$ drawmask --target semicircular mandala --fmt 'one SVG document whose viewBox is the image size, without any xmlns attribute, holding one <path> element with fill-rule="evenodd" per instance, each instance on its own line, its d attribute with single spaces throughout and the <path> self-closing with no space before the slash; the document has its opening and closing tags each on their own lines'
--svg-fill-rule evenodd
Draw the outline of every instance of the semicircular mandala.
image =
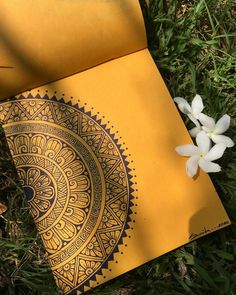
<svg viewBox="0 0 236 295">
<path fill-rule="evenodd" d="M 95 274 L 101 274 L 102 269 L 106 267 L 108 261 L 113 259 L 113 255 L 125 235 L 125 231 L 128 227 L 132 191 L 129 172 L 130 170 L 119 146 L 113 136 L 100 121 L 82 108 L 52 98 L 28 95 L 28 97 L 21 97 L 3 103 L 0 107 L 0 118 L 3 124 L 10 150 L 34 218 L 49 257 L 49 261 L 58 285 L 65 294 L 84 290 L 84 286 L 89 285 L 89 281 L 95 278 Z"/>
</svg>

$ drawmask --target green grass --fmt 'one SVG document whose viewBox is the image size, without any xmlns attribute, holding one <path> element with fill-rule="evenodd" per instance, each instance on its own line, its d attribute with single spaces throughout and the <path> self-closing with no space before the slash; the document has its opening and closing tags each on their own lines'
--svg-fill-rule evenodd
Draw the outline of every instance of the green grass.
<svg viewBox="0 0 236 295">
<path fill-rule="evenodd" d="M 146 23 L 150 51 L 170 91 L 173 96 L 182 96 L 191 100 L 196 93 L 202 95 L 206 107 L 204 112 L 216 118 L 226 113 L 232 117 L 232 125 L 227 134 L 236 142 L 236 0 L 208 0 L 202 1 L 152 0 L 149 8 L 141 1 Z M 221 161 L 223 172 L 212 175 L 212 179 L 228 213 L 233 223 L 231 227 L 217 232 L 161 257 L 134 270 L 94 290 L 91 294 L 101 295 L 109 294 L 180 295 L 185 294 L 232 295 L 236 293 L 236 149 L 228 149 Z M 7 212 L 0 217 L 0 294 L 46 294 L 58 294 L 41 242 L 28 211 L 27 204 L 24 200 L 1 129 L 0 134 L 0 202 L 4 202 L 8 208 Z"/>
</svg>

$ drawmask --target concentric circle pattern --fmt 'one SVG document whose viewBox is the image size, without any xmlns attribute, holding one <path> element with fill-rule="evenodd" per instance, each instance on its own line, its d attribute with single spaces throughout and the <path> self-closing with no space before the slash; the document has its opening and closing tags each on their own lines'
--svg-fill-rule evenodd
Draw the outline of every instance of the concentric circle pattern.
<svg viewBox="0 0 236 295">
<path fill-rule="evenodd" d="M 85 285 L 89 286 L 89 281 L 95 278 L 95 274 L 101 274 L 108 261 L 113 259 L 113 255 L 122 239 L 128 226 L 132 192 L 128 164 L 119 146 L 113 136 L 100 121 L 82 108 L 52 98 L 28 95 L 28 97 L 21 97 L 2 103 L 0 107 L 0 120 L 2 121 L 12 156 L 29 205 L 49 257 L 49 261 L 59 288 L 66 294 L 76 294 L 83 291 Z"/>
</svg>

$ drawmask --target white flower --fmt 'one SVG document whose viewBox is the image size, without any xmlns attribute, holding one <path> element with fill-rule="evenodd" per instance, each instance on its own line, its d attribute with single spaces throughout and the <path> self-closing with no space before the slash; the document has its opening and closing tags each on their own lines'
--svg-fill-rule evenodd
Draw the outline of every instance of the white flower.
<svg viewBox="0 0 236 295">
<path fill-rule="evenodd" d="M 202 127 L 198 121 L 196 119 L 196 122 L 194 122 L 195 124 L 197 126 L 189 130 L 190 135 L 195 138 L 200 131 L 202 131 Z"/>
<path fill-rule="evenodd" d="M 215 143 L 223 143 L 228 147 L 232 147 L 234 146 L 234 142 L 232 141 L 230 137 L 222 135 L 229 127 L 230 123 L 230 116 L 226 114 L 219 119 L 216 123 L 214 119 L 202 113 L 200 114 L 199 115 L 199 120 L 203 126 L 201 127 L 212 140 Z"/>
<path fill-rule="evenodd" d="M 194 123 L 196 127 L 192 128 L 189 132 L 192 137 L 196 137 L 199 132 L 201 131 L 201 127 L 197 119 L 198 119 L 199 116 L 204 108 L 204 107 L 201 96 L 197 94 L 194 98 L 191 104 L 191 107 L 190 105 L 184 98 L 180 97 L 178 97 L 174 98 L 174 100 L 178 105 L 179 109 L 185 114 L 187 114 L 190 120 Z"/>
<path fill-rule="evenodd" d="M 201 96 L 197 94 L 194 98 L 191 104 L 191 107 L 190 105 L 184 98 L 180 97 L 175 97 L 174 100 L 178 105 L 179 108 L 183 113 L 188 115 L 189 117 L 195 124 L 197 127 L 197 124 L 196 123 L 199 115 L 202 111 L 204 108 Z"/>
<path fill-rule="evenodd" d="M 186 163 L 186 171 L 188 176 L 192 177 L 197 174 L 198 166 L 207 173 L 212 172 L 217 172 L 221 171 L 221 167 L 217 164 L 212 162 L 213 161 L 219 159 L 223 154 L 227 146 L 223 143 L 215 144 L 211 149 L 211 143 L 210 139 L 204 131 L 198 133 L 196 139 L 197 145 L 189 144 L 176 147 L 176 152 L 183 156 L 187 156 L 191 158 L 189 158 Z"/>
</svg>

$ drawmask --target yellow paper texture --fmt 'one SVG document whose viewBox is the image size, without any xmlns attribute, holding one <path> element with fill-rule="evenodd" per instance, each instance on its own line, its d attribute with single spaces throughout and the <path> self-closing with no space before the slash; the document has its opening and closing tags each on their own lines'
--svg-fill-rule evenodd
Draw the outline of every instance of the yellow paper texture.
<svg viewBox="0 0 236 295">
<path fill-rule="evenodd" d="M 82 129 L 78 133 L 93 148 L 94 157 L 100 159 L 100 164 L 105 159 L 111 162 L 110 171 L 105 178 L 102 196 L 101 212 L 90 236 L 71 256 L 65 259 L 57 254 L 62 251 L 50 252 L 51 241 L 57 241 L 52 235 L 40 233 L 49 254 L 49 261 L 59 286 L 66 294 L 79 294 L 90 287 L 94 287 L 165 253 L 183 245 L 197 238 L 229 225 L 230 221 L 207 174 L 201 171 L 196 179 L 188 178 L 185 171 L 185 159 L 176 154 L 175 147 L 185 143 L 191 143 L 191 139 L 179 115 L 175 105 L 147 49 L 108 62 L 83 72 L 33 90 L 22 95 L 28 99 L 18 97 L 23 111 L 25 107 L 24 102 L 37 100 L 41 102 L 46 93 L 48 101 L 57 101 L 63 98 L 60 104 L 69 103 L 83 107 L 84 114 L 96 115 L 96 121 L 118 139 L 127 167 L 131 169 L 129 173 L 131 180 L 129 189 L 134 190 L 130 193 L 132 214 L 121 207 L 127 205 L 128 195 L 124 192 L 123 196 L 108 198 L 108 188 L 105 184 L 106 180 L 121 187 L 128 187 L 127 179 L 123 182 L 121 173 L 125 174 L 122 166 L 116 166 L 117 154 L 108 152 L 112 141 L 104 147 L 106 139 L 101 139 L 99 129 L 88 129 L 89 121 L 85 125 L 83 119 L 79 124 Z M 43 126 L 44 119 L 48 127 L 55 126 L 54 117 L 61 119 L 60 130 L 72 129 L 74 117 L 68 113 L 68 120 L 62 117 L 63 111 L 58 112 L 49 108 L 35 110 L 35 119 L 30 121 L 30 106 L 28 102 L 28 119 L 21 114 L 20 122 L 12 122 L 9 118 L 4 127 L 18 171 L 23 164 L 17 160 L 17 148 L 14 147 L 11 128 L 21 128 L 27 134 L 29 125 Z M 130 217 L 129 227 L 121 229 L 113 222 L 117 217 L 122 223 L 123 214 Z M 102 260 L 102 247 L 107 254 L 106 265 L 99 264 Z M 86 278 L 86 286 L 84 282 L 86 269 L 94 276 Z M 119 238 L 119 243 L 112 257 L 113 245 Z M 34 143 L 43 149 L 44 145 L 37 139 Z M 22 145 L 24 141 L 21 137 L 16 145 Z M 101 170 L 106 176 L 105 166 L 101 165 Z M 47 157 L 54 153 L 52 148 Z M 60 231 L 62 227 L 61 223 L 57 230 Z M 110 213 L 105 215 L 107 207 Z M 45 222 L 50 223 L 49 216 Z M 62 160 L 58 157 L 59 166 Z M 107 227 L 100 226 L 107 223 Z M 39 147 L 38 154 L 42 153 Z M 58 137 L 63 136 L 58 132 Z M 48 131 L 44 131 L 46 137 Z M 38 228 L 40 224 L 36 221 Z M 29 141 L 34 141 L 27 137 Z"/>
<path fill-rule="evenodd" d="M 143 20 L 138 0 L 125 1 L 121 0 L 79 0 L 75 1 L 39 0 L 0 0 L 0 94 L 1 98 L 12 96 L 23 91 L 76 73 L 118 57 L 137 51 L 146 47 L 146 38 Z"/>
</svg>

